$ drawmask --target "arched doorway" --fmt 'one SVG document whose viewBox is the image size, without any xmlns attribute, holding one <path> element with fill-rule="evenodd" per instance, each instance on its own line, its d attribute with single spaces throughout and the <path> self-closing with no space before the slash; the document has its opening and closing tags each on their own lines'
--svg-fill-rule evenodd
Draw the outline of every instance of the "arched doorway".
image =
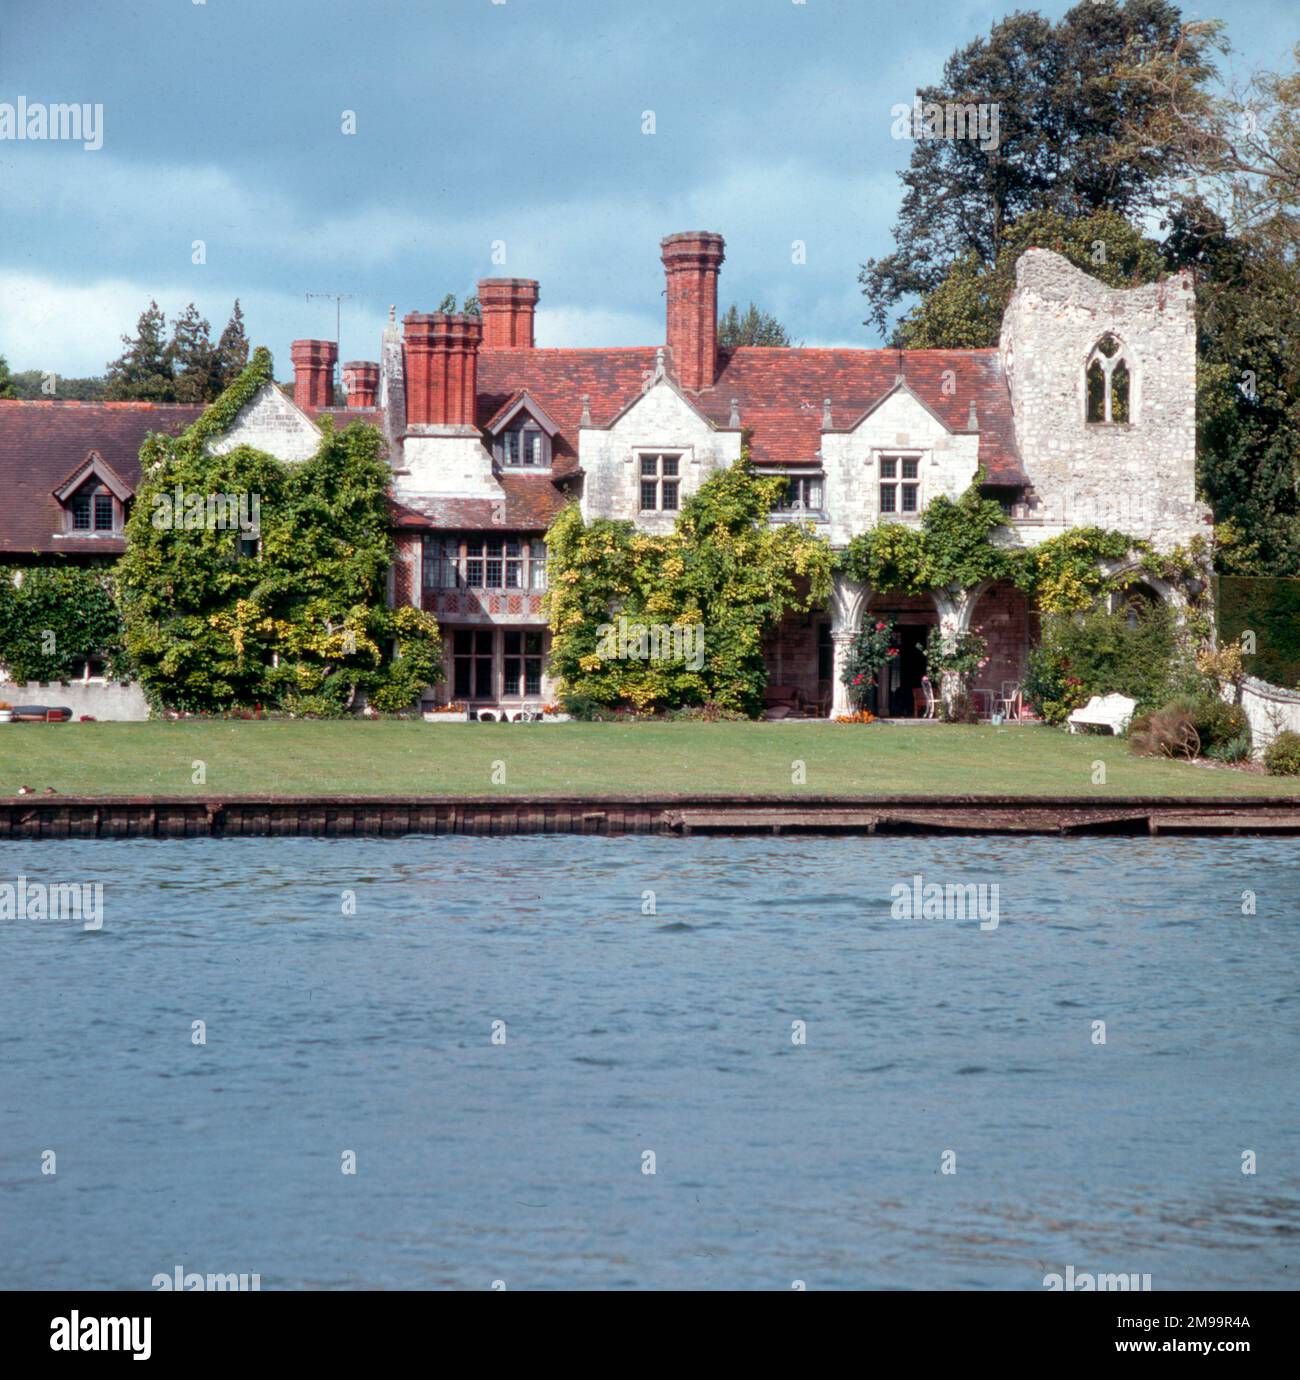
<svg viewBox="0 0 1300 1380">
<path fill-rule="evenodd" d="M 1159 592 L 1145 581 L 1137 580 L 1111 595 L 1111 611 L 1125 614 L 1130 628 L 1135 627 L 1141 619 L 1164 602 Z"/>
<path fill-rule="evenodd" d="M 907 595 L 900 593 L 876 593 L 869 601 L 862 621 L 881 620 L 892 622 L 895 627 L 895 641 L 900 653 L 883 672 L 875 694 L 873 712 L 882 717 L 920 717 L 923 713 L 923 700 L 917 700 L 926 670 L 924 647 L 930 628 L 938 624 L 940 618 L 930 595 Z"/>
</svg>

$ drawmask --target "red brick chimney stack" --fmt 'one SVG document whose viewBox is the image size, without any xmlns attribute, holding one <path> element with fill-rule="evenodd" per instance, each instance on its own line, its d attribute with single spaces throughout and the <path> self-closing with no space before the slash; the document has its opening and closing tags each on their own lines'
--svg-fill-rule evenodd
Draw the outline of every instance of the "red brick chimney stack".
<svg viewBox="0 0 1300 1380">
<path fill-rule="evenodd" d="M 379 382 L 379 366 L 377 362 L 363 361 L 351 361 L 343 365 L 343 377 L 347 398 L 347 406 L 351 409 L 374 409 L 377 405 Z"/>
<path fill-rule="evenodd" d="M 295 374 L 294 400 L 299 407 L 308 408 L 329 407 L 333 405 L 333 373 L 338 353 L 337 344 L 333 341 L 304 339 L 292 341 L 291 352 Z"/>
<path fill-rule="evenodd" d="M 710 232 L 686 232 L 667 236 L 661 243 L 662 257 L 667 279 L 667 340 L 679 382 L 684 389 L 695 391 L 712 386 L 716 378 L 717 285 L 719 269 L 724 259 L 725 243 L 721 235 Z"/>
<path fill-rule="evenodd" d="M 477 355 L 484 329 L 479 316 L 443 313 L 411 313 L 403 318 L 407 425 L 472 426 L 475 420 L 477 369 Z"/>
<path fill-rule="evenodd" d="M 507 278 L 481 279 L 477 288 L 483 323 L 483 349 L 534 348 L 534 313 L 539 294 L 539 284 L 536 280 Z"/>
</svg>

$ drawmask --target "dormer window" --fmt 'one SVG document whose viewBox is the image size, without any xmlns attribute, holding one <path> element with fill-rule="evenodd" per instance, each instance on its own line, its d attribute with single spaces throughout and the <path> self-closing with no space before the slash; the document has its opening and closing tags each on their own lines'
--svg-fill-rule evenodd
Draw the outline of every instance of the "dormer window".
<svg viewBox="0 0 1300 1380">
<path fill-rule="evenodd" d="M 1108 332 L 1097 343 L 1090 355 L 1086 367 L 1086 419 L 1089 424 L 1125 424 L 1131 420 L 1131 371 L 1120 343 L 1114 335 Z"/>
<path fill-rule="evenodd" d="M 549 469 L 552 463 L 553 439 L 558 431 L 556 425 L 526 389 L 511 397 L 486 426 L 486 431 L 491 435 L 494 462 L 499 468 L 527 472 L 537 472 Z"/>
<path fill-rule="evenodd" d="M 132 491 L 96 451 L 90 451 L 82 462 L 52 494 L 63 512 L 63 534 L 81 536 L 110 536 L 120 534 Z"/>
</svg>

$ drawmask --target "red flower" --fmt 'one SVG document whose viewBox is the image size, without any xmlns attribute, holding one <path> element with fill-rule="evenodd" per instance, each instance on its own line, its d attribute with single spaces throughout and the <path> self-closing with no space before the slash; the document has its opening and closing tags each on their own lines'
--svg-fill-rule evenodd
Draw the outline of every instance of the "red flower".
<svg viewBox="0 0 1300 1380">
<path fill-rule="evenodd" d="M 878 621 L 876 625 L 876 631 L 884 631 L 886 628 L 886 623 L 882 621 Z"/>
<path fill-rule="evenodd" d="M 898 655 L 898 649 L 890 647 L 887 651 L 886 655 L 889 657 L 894 657 Z"/>
</svg>

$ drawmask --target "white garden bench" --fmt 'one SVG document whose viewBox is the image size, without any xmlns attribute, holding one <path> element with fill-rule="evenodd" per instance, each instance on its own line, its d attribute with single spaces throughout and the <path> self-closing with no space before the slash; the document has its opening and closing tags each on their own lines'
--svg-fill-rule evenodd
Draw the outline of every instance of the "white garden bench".
<svg viewBox="0 0 1300 1380">
<path fill-rule="evenodd" d="M 1105 728 L 1117 735 L 1126 731 L 1136 709 L 1136 700 L 1116 693 L 1103 696 L 1093 696 L 1085 706 L 1070 713 L 1067 718 L 1070 733 L 1077 732 L 1080 727 L 1094 727 Z"/>
</svg>

